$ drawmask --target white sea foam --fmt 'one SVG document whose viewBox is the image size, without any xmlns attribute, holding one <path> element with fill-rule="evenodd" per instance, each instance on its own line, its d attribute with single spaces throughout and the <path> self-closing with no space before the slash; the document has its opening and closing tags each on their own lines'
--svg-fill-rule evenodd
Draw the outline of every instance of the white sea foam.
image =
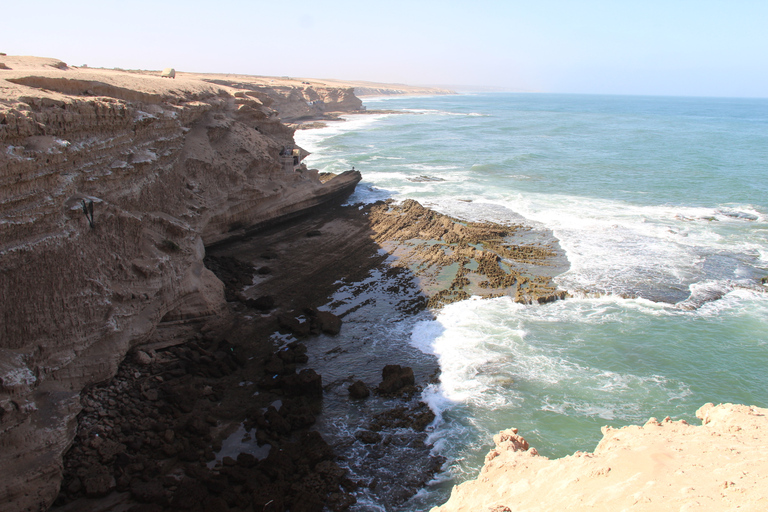
<svg viewBox="0 0 768 512">
<path fill-rule="evenodd" d="M 572 381 L 579 381 L 581 386 L 594 390 L 613 391 L 632 388 L 641 382 L 659 384 L 655 376 L 644 377 L 591 367 L 572 361 L 567 357 L 568 345 L 551 346 L 549 341 L 539 348 L 540 340 L 534 339 L 550 324 L 570 325 L 574 324 L 598 327 L 609 323 L 619 325 L 627 321 L 627 317 L 679 314 L 654 302 L 641 299 L 624 299 L 614 296 L 592 299 L 573 299 L 542 307 L 517 304 L 506 298 L 464 301 L 446 306 L 438 315 L 436 320 L 420 322 L 413 328 L 411 344 L 423 352 L 438 356 L 442 370 L 440 390 L 429 388 L 424 397 L 438 411 L 452 404 L 469 401 L 479 396 L 488 405 L 497 400 L 504 402 L 514 401 L 514 392 L 510 393 L 509 386 L 518 380 L 541 385 L 558 385 Z M 483 395 L 489 391 L 497 392 L 506 396 Z"/>
<path fill-rule="evenodd" d="M 410 164 L 405 164 L 394 166 L 397 167 L 404 167 L 410 169 L 421 171 L 438 171 L 453 170 L 461 168 L 454 165 L 434 165 L 415 163 Z"/>
<path fill-rule="evenodd" d="M 402 109 L 403 112 L 418 114 L 425 114 L 441 116 L 451 116 L 474 117 L 490 117 L 489 114 L 474 112 L 465 113 L 461 112 L 456 112 L 434 109 L 419 109 L 414 108 L 410 109 Z"/>
<path fill-rule="evenodd" d="M 295 133 L 294 138 L 295 142 L 301 147 L 310 152 L 316 152 L 327 146 L 327 140 L 331 138 L 345 133 L 363 130 L 367 127 L 376 123 L 380 120 L 387 117 L 392 114 L 355 114 L 342 116 L 340 121 L 328 121 L 326 127 L 314 129 L 299 130 Z"/>
<path fill-rule="evenodd" d="M 760 258 L 761 240 L 751 242 L 742 238 L 733 239 L 729 224 L 748 221 L 727 217 L 721 222 L 711 221 L 715 213 L 714 209 L 689 207 L 639 206 L 621 202 L 569 196 L 533 194 L 511 196 L 487 195 L 483 198 L 454 187 L 455 194 L 504 207 L 522 214 L 525 218 L 552 229 L 566 253 L 571 266 L 570 270 L 560 278 L 560 284 L 573 292 L 590 291 L 655 297 L 649 290 L 664 287 L 674 290 L 684 288 L 701 274 L 703 266 L 715 277 L 726 277 L 735 271 L 736 259 L 747 257 Z M 724 253 L 731 254 L 730 266 L 719 269 L 707 264 L 706 259 Z M 438 209 L 455 210 L 457 206 L 448 199 L 440 199 Z M 476 210 L 475 217 L 483 217 L 482 204 L 474 201 L 470 208 Z M 670 292 L 670 301 L 676 292 Z"/>
<path fill-rule="evenodd" d="M 395 161 L 400 161 L 404 159 L 405 158 L 399 157 L 386 156 L 378 155 L 373 155 L 369 157 L 367 157 L 367 161 L 371 161 L 372 162 L 380 160 Z"/>
</svg>

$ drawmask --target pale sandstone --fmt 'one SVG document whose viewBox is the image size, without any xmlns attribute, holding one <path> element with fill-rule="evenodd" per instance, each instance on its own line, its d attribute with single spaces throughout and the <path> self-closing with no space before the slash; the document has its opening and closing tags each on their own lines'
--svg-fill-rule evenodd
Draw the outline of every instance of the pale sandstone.
<svg viewBox="0 0 768 512">
<path fill-rule="evenodd" d="M 513 428 L 494 437 L 496 445 L 489 453 L 478 478 L 455 487 L 448 502 L 431 512 L 598 510 L 603 511 L 708 511 L 731 510 L 758 511 L 768 510 L 768 462 L 764 456 L 768 447 L 768 409 L 730 404 L 706 404 L 695 413 L 703 425 L 696 426 L 680 421 L 650 419 L 645 425 L 619 428 L 603 427 L 604 436 L 592 454 L 579 452 L 553 461 L 537 454 Z"/>
</svg>

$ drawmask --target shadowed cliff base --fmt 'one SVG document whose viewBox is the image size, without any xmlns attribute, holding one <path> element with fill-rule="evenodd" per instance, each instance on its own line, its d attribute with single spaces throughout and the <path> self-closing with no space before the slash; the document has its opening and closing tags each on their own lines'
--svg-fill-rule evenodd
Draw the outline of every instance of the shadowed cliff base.
<svg viewBox="0 0 768 512">
<path fill-rule="evenodd" d="M 120 503 L 116 511 L 153 504 L 164 509 L 184 509 L 193 501 L 205 510 L 245 510 L 271 502 L 282 505 L 277 510 L 344 510 L 360 496 L 372 496 L 390 510 L 397 510 L 441 470 L 442 458 L 431 455 L 424 430 L 435 416 L 419 399 L 421 389 L 437 377 L 435 360 L 421 365 L 406 378 L 382 375 L 385 366 L 404 362 L 396 350 L 370 364 L 375 368 L 363 384 L 374 393 L 363 401 L 380 401 L 345 439 L 313 437 L 310 428 L 340 396 L 354 408 L 356 400 L 347 396 L 350 378 L 330 380 L 314 370 L 331 359 L 336 366 L 361 356 L 354 341 L 344 341 L 345 324 L 356 311 L 366 314 L 373 272 L 385 290 L 375 291 L 404 315 L 428 314 L 427 308 L 480 291 L 492 295 L 518 292 L 514 284 L 523 278 L 501 262 L 502 246 L 508 259 L 519 248 L 521 264 L 545 264 L 557 248 L 504 245 L 520 227 L 466 223 L 435 213 L 411 201 L 400 206 L 384 203 L 364 206 L 329 207 L 209 249 L 205 264 L 224 282 L 227 307 L 219 319 L 204 326 L 190 325 L 186 341 L 166 338 L 161 327 L 156 337 L 125 360 L 114 380 L 91 389 L 85 396 L 76 441 L 65 459 L 65 476 L 55 510 L 110 510 L 111 503 Z M 335 292 L 345 285 L 361 298 L 360 304 L 334 316 L 327 308 Z M 386 472 L 386 465 L 395 463 L 413 468 L 407 480 Z M 500 251 L 487 258 L 491 246 Z M 441 246 L 442 258 L 435 257 L 436 248 Z"/>
<path fill-rule="evenodd" d="M 307 154 L 294 146 L 293 130 L 281 123 L 280 112 L 245 94 L 251 90 L 210 84 L 205 76 L 177 73 L 175 81 L 161 78 L 159 73 L 70 67 L 55 59 L 1 56 L 6 67 L 0 77 L 0 239 L 0 290 L 3 296 L 0 329 L 0 499 L 8 511 L 47 508 L 60 488 L 61 456 L 73 440 L 82 389 L 113 377 L 127 352 L 153 338 L 172 344 L 179 335 L 214 320 L 225 305 L 223 284 L 203 265 L 204 246 L 233 236 L 252 226 L 263 226 L 349 192 L 359 177 L 341 176 L 325 183 L 299 162 Z M 345 109 L 334 97 L 354 99 L 348 91 L 326 89 L 322 109 Z M 321 94 L 294 82 L 281 91 Z M 298 152 L 299 163 L 286 155 L 287 149 Z M 309 107 L 300 97 L 297 108 Z"/>
</svg>

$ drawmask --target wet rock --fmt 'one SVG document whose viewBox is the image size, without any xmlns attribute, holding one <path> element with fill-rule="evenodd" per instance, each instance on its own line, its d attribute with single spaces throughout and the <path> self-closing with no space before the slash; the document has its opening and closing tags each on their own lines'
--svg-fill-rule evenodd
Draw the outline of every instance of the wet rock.
<svg viewBox="0 0 768 512">
<path fill-rule="evenodd" d="M 360 380 L 358 380 L 348 387 L 348 391 L 351 399 L 364 399 L 370 396 L 370 391 L 366 384 Z"/>
<path fill-rule="evenodd" d="M 310 407 L 306 406 L 287 406 L 284 404 L 280 411 L 286 420 L 290 425 L 292 430 L 297 430 L 311 426 L 315 423 L 316 419 Z"/>
<path fill-rule="evenodd" d="M 283 418 L 273 406 L 270 406 L 267 410 L 264 416 L 269 426 L 270 431 L 271 429 L 275 434 L 285 435 L 291 432 L 291 424 Z"/>
<path fill-rule="evenodd" d="M 415 407 L 408 407 L 402 406 L 391 409 L 375 415 L 369 424 L 369 429 L 376 431 L 380 431 L 384 429 L 392 429 L 409 428 L 417 432 L 423 432 L 425 429 L 435 418 L 434 412 L 423 402 L 419 402 Z"/>
<path fill-rule="evenodd" d="M 340 318 L 336 315 L 327 311 L 317 311 L 313 319 L 316 329 L 326 334 L 332 335 L 336 335 L 340 333 L 342 322 Z"/>
<path fill-rule="evenodd" d="M 408 367 L 402 367 L 399 365 L 386 365 L 382 372 L 382 381 L 377 388 L 377 392 L 385 395 L 398 393 L 402 391 L 409 391 L 404 388 L 416 385 L 412 368 Z"/>
<path fill-rule="evenodd" d="M 311 326 L 308 320 L 294 314 L 290 314 L 286 315 L 280 315 L 278 318 L 278 323 L 281 328 L 286 330 L 298 337 L 304 337 L 309 336 Z"/>
<path fill-rule="evenodd" d="M 445 181 L 444 179 L 437 177 L 425 175 L 422 175 L 417 177 L 408 178 L 407 177 L 408 181 L 420 183 L 421 182 L 438 182 Z"/>
<path fill-rule="evenodd" d="M 323 389 L 322 386 L 322 377 L 312 369 L 305 369 L 296 374 L 285 376 L 282 381 L 282 388 L 285 393 L 292 396 L 322 396 Z"/>
<path fill-rule="evenodd" d="M 261 296 L 255 299 L 249 299 L 245 300 L 245 304 L 249 307 L 261 311 L 269 311 L 275 308 L 275 301 L 274 297 L 267 295 Z"/>
<path fill-rule="evenodd" d="M 314 465 L 324 460 L 331 460 L 334 456 L 333 450 L 317 431 L 310 431 L 303 434 L 300 441 L 300 448 L 305 457 L 310 464 Z"/>
<path fill-rule="evenodd" d="M 568 295 L 566 291 L 558 291 L 556 292 L 536 297 L 536 301 L 540 304 L 545 304 L 565 299 Z"/>
<path fill-rule="evenodd" d="M 309 361 L 306 355 L 307 349 L 304 344 L 297 342 L 292 342 L 277 352 L 276 354 L 285 364 L 303 364 Z"/>
<path fill-rule="evenodd" d="M 382 435 L 376 432 L 366 430 L 355 433 L 355 437 L 362 442 L 366 444 L 373 444 L 381 442 L 382 438 Z"/>
<path fill-rule="evenodd" d="M 246 468 L 250 468 L 256 465 L 257 461 L 256 457 L 251 454 L 245 453 L 241 453 L 237 455 L 237 464 L 242 467 Z"/>
</svg>

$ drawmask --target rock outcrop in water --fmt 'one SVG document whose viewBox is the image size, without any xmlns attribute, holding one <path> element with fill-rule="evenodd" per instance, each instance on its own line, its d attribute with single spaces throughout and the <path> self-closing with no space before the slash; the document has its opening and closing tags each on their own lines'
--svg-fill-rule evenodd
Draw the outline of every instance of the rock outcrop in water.
<svg viewBox="0 0 768 512">
<path fill-rule="evenodd" d="M 474 296 L 493 297 L 507 295 L 522 303 L 545 303 L 563 299 L 566 295 L 566 291 L 558 289 L 552 278 L 567 267 L 567 263 L 556 239 L 547 232 L 516 224 L 503 225 L 491 222 L 478 223 L 461 221 L 426 208 L 414 200 L 407 200 L 399 205 L 389 202 L 375 205 L 371 210 L 370 217 L 375 240 L 397 257 L 397 266 L 411 269 L 420 278 L 422 288 L 429 297 L 428 306 L 437 307 Z"/>
<path fill-rule="evenodd" d="M 579 452 L 554 461 L 540 456 L 515 429 L 505 430 L 494 437 L 495 446 L 486 457 L 484 466 L 478 478 L 455 487 L 448 502 L 432 512 L 490 511 L 589 510 L 691 511 L 698 510 L 765 510 L 768 505 L 768 493 L 764 476 L 768 465 L 764 458 L 766 431 L 768 427 L 768 409 L 729 404 L 706 404 L 696 414 L 703 424 L 695 426 L 680 421 L 650 419 L 644 426 L 630 426 L 618 429 L 604 427 L 602 440 L 592 454 Z"/>
<path fill-rule="evenodd" d="M 351 171 L 322 184 L 315 172 L 301 168 L 286 170 L 280 151 L 293 144 L 292 130 L 282 123 L 279 114 L 249 88 L 232 83 L 216 84 L 178 73 L 175 80 L 162 80 L 158 74 L 70 68 L 55 59 L 3 57 L 6 68 L 0 78 L 0 285 L 2 320 L 0 327 L 0 501 L 4 510 L 44 510 L 57 494 L 62 470 L 61 456 L 72 441 L 83 388 L 113 376 L 128 350 L 150 339 L 171 340 L 176 330 L 214 317 L 224 304 L 224 285 L 203 265 L 204 247 L 297 214 L 351 192 L 361 175 Z M 337 109 L 356 106 L 348 91 L 338 91 Z M 292 105 L 291 95 L 281 105 Z"/>
</svg>

